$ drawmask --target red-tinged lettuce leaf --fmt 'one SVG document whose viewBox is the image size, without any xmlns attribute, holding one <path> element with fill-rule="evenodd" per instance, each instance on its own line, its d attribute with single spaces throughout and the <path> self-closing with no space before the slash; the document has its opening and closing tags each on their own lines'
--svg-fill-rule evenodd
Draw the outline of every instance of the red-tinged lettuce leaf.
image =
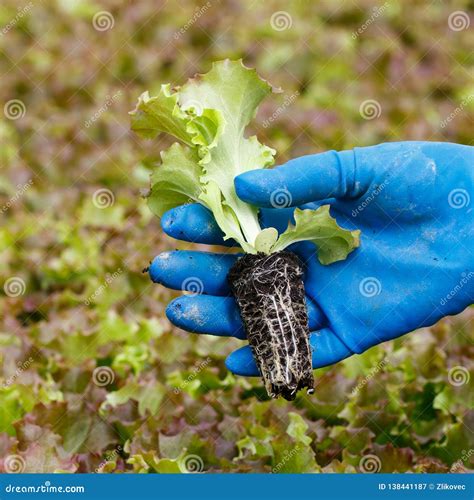
<svg viewBox="0 0 474 500">
<path fill-rule="evenodd" d="M 146 473 L 150 472 L 163 473 L 181 473 L 179 463 L 176 459 L 159 458 L 154 451 L 150 451 L 131 455 L 126 462 L 133 467 L 133 472 L 138 473 Z"/>
<path fill-rule="evenodd" d="M 273 446 L 274 453 L 271 461 L 272 471 L 274 473 L 310 473 L 319 472 L 322 470 L 316 461 L 314 452 L 310 447 L 300 443 L 295 443 L 291 440 L 287 438 L 282 438 L 274 443 Z"/>
<path fill-rule="evenodd" d="M 430 454 L 441 459 L 444 462 L 451 466 L 455 463 L 461 460 L 463 466 L 468 469 L 474 468 L 474 454 L 471 452 L 474 447 L 474 437 L 472 431 L 474 423 L 474 411 L 471 410 L 466 412 L 462 420 L 453 424 L 447 424 L 445 428 L 445 438 L 443 442 L 435 445 L 430 448 Z"/>
<path fill-rule="evenodd" d="M 335 370 L 331 370 L 316 376 L 315 392 L 310 398 L 302 397 L 300 401 L 312 419 L 324 418 L 329 422 L 335 423 L 339 421 L 338 413 L 342 410 L 348 401 L 350 390 L 352 385 L 352 381 L 345 378 Z"/>
<path fill-rule="evenodd" d="M 470 407 L 474 406 L 474 361 L 464 356 L 457 360 L 453 360 L 453 366 L 443 372 L 445 379 L 448 383 L 444 385 L 443 389 L 437 394 L 433 402 L 433 407 L 447 415 L 461 415 L 467 403 Z"/>
<path fill-rule="evenodd" d="M 185 392 L 194 398 L 207 393 L 221 389 L 225 390 L 233 386 L 235 382 L 235 378 L 232 374 L 228 372 L 223 375 L 214 367 L 210 368 L 206 367 L 210 362 L 210 357 L 208 362 L 204 361 L 201 365 L 194 369 L 183 372 L 177 371 L 169 373 L 167 383 L 174 388 L 175 393 Z"/>
<path fill-rule="evenodd" d="M 9 434 L 10 435 L 15 435 L 14 423 L 22 418 L 24 414 L 32 409 L 36 401 L 37 397 L 33 388 L 22 385 L 14 385 L 8 385 L 0 388 L 0 398 L 1 402 L 0 409 L 0 432 Z"/>
<path fill-rule="evenodd" d="M 354 466 L 343 463 L 336 459 L 326 466 L 322 468 L 322 472 L 325 473 L 354 473 L 358 472 L 356 468 Z"/>
<path fill-rule="evenodd" d="M 152 384 L 139 384 L 136 382 L 129 382 L 118 390 L 108 393 L 100 411 L 106 413 L 117 407 L 125 404 L 132 400 L 138 403 L 138 411 L 141 417 L 145 417 L 148 413 L 155 415 L 159 410 L 162 402 L 166 395 L 166 392 L 163 386 L 157 382 Z"/>
<path fill-rule="evenodd" d="M 314 452 L 311 446 L 313 440 L 307 433 L 309 427 L 307 422 L 297 413 L 289 412 L 289 423 L 286 431 L 287 437 L 277 440 L 272 443 L 273 448 L 272 463 L 272 472 L 277 473 L 297 473 L 320 472 L 320 468 L 316 461 Z"/>
<path fill-rule="evenodd" d="M 338 443 L 343 453 L 347 452 L 353 455 L 360 455 L 370 448 L 375 434 L 367 428 L 364 427 L 360 428 L 350 428 L 343 426 L 332 427 L 330 435 L 332 442 Z"/>
<path fill-rule="evenodd" d="M 406 442 L 415 442 L 420 444 L 417 446 L 424 446 L 431 442 L 437 442 L 443 439 L 444 435 L 444 429 L 449 419 L 445 418 L 438 414 L 436 418 L 429 420 L 413 420 L 411 425 L 406 430 L 410 432 L 406 438 Z"/>
<path fill-rule="evenodd" d="M 373 449 L 373 455 L 378 458 L 378 462 L 380 465 L 378 472 L 387 473 L 403 473 L 412 470 L 414 455 L 413 449 L 407 448 L 396 448 L 390 443 L 383 445 L 374 444 Z M 363 470 L 363 462 L 359 465 L 363 472 L 367 472 L 367 470 Z"/>
<path fill-rule="evenodd" d="M 413 472 L 424 473 L 446 473 L 450 471 L 449 467 L 438 459 L 431 457 L 420 457 L 417 461 Z"/>
<path fill-rule="evenodd" d="M 25 424 L 18 447 L 22 451 L 17 453 L 24 460 L 20 460 L 22 468 L 21 472 L 30 473 L 73 472 L 77 470 L 77 464 L 74 459 L 74 456 L 63 448 L 61 436 L 47 429 L 42 428 L 32 424 Z"/>
</svg>

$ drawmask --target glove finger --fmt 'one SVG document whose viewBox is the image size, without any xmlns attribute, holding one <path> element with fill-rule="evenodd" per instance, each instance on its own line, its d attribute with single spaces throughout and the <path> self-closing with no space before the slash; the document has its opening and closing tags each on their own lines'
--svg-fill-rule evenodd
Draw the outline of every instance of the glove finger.
<svg viewBox="0 0 474 500">
<path fill-rule="evenodd" d="M 195 296 L 182 296 L 170 302 L 166 309 L 166 315 L 170 322 L 182 329 L 194 333 L 233 337 L 241 339 L 245 339 L 246 337 L 238 309 L 234 299 L 231 297 L 221 297 L 206 295 L 197 295 Z"/>
<path fill-rule="evenodd" d="M 354 164 L 352 151 L 346 151 L 339 153 L 335 151 L 330 151 L 319 154 L 304 156 L 290 161 L 283 165 L 272 169 L 260 169 L 246 172 L 236 177 L 234 181 L 237 194 L 242 200 L 260 207 L 282 208 L 304 204 L 309 202 L 331 198 L 343 198 L 349 195 L 354 182 Z"/>
<path fill-rule="evenodd" d="M 260 221 L 262 228 L 273 227 L 281 234 L 287 229 L 289 224 L 295 224 L 294 217 L 293 218 L 295 207 L 290 207 L 288 208 L 260 208 L 259 215 L 260 213 Z M 305 204 L 300 207 L 302 209 L 310 209 L 315 210 L 323 204 L 329 203 L 328 199 L 322 201 Z"/>
<path fill-rule="evenodd" d="M 310 342 L 313 352 L 312 356 L 313 370 L 336 363 L 348 357 L 353 354 L 328 327 L 310 334 Z M 257 376 L 260 374 L 258 369 L 250 346 L 247 345 L 231 353 L 227 358 L 225 363 L 228 370 L 238 375 L 247 376 Z"/>
<path fill-rule="evenodd" d="M 185 296 L 179 297 L 171 302 L 166 309 L 166 314 L 171 323 L 180 328 L 193 333 L 206 334 L 221 336 L 235 337 L 241 339 L 245 339 L 246 335 L 237 305 L 233 297 L 221 297 L 206 295 L 196 295 L 194 296 Z M 319 308 L 311 299 L 307 297 L 308 312 L 310 329 L 317 329 L 321 328 L 327 322 Z"/>
<path fill-rule="evenodd" d="M 224 235 L 215 220 L 211 212 L 201 204 L 195 203 L 178 206 L 169 210 L 162 216 L 161 223 L 163 231 L 169 236 L 179 240 L 202 244 L 217 245 L 232 247 L 238 247 L 238 244 L 232 239 L 224 240 Z M 286 230 L 290 222 L 294 222 L 292 216 L 295 208 L 279 209 L 272 209 L 260 209 L 260 220 L 262 228 L 271 227 L 275 227 L 280 233 Z M 322 202 L 307 205 L 301 208 L 307 208 L 316 209 Z M 323 203 L 327 202 L 325 199 Z"/>
<path fill-rule="evenodd" d="M 149 268 L 149 275 L 153 282 L 161 284 L 171 289 L 187 291 L 196 294 L 206 293 L 205 294 L 222 296 L 229 295 L 230 291 L 227 276 L 230 268 L 238 258 L 238 254 L 229 254 L 192 251 L 171 251 L 161 253 L 154 259 Z"/>
<path fill-rule="evenodd" d="M 194 203 L 184 205 L 171 209 L 164 214 L 161 219 L 162 229 L 167 235 L 176 239 L 195 243 L 233 247 L 239 246 L 233 239 L 228 240 L 224 240 L 224 235 L 215 220 L 211 212 L 201 204 Z M 292 218 L 293 208 L 279 210 L 273 209 L 261 209 L 260 216 L 262 227 L 274 227 L 280 232 L 284 232 Z"/>
<path fill-rule="evenodd" d="M 234 240 L 223 240 L 224 235 L 215 220 L 211 212 L 205 207 L 198 203 L 193 203 L 179 206 L 168 211 L 161 217 L 161 223 L 163 231 L 168 235 L 176 239 L 196 243 L 229 246 L 238 246 Z"/>
</svg>

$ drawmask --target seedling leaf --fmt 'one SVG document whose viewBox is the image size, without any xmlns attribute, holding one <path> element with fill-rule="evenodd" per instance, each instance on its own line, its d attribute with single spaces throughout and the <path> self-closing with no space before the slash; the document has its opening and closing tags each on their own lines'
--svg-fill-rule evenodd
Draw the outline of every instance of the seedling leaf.
<svg viewBox="0 0 474 500">
<path fill-rule="evenodd" d="M 351 231 L 341 228 L 333 217 L 329 214 L 329 205 L 324 205 L 315 210 L 308 209 L 302 210 L 297 208 L 294 213 L 295 225 L 290 224 L 285 232 L 281 234 L 273 248 L 272 252 L 280 251 L 294 243 L 302 241 L 311 241 L 317 246 L 318 252 L 318 258 L 321 263 L 327 265 L 347 258 L 348 254 L 360 245 L 360 230 Z"/>
</svg>

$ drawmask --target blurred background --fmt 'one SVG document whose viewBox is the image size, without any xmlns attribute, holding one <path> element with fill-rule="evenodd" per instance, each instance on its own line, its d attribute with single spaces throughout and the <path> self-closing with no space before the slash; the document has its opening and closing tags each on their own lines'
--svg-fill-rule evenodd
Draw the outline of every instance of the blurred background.
<svg viewBox="0 0 474 500">
<path fill-rule="evenodd" d="M 238 57 L 283 91 L 264 102 L 253 126 L 261 141 L 278 150 L 277 163 L 298 155 L 397 140 L 435 140 L 473 144 L 474 102 L 474 3 L 470 1 L 269 1 L 231 0 L 185 1 L 2 0 L 0 11 L 0 207 L 0 470 L 8 472 L 191 472 L 214 471 L 237 472 L 462 472 L 474 468 L 473 355 L 473 309 L 415 334 L 385 344 L 340 364 L 317 371 L 315 395 L 300 395 L 294 403 L 267 400 L 259 380 L 234 377 L 225 370 L 224 359 L 240 341 L 192 335 L 173 328 L 163 315 L 166 304 L 176 294 L 151 283 L 142 270 L 160 250 L 191 247 L 164 236 L 139 193 L 148 187 L 148 174 L 169 140 L 143 141 L 131 134 L 128 113 L 144 90 L 156 91 L 161 83 L 181 84 L 197 72 L 206 73 L 214 60 Z"/>
</svg>

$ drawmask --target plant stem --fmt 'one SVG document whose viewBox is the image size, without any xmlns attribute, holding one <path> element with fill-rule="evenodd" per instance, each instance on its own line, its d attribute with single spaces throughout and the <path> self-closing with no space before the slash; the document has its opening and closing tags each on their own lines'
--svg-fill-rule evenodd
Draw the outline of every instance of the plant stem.
<svg viewBox="0 0 474 500">
<path fill-rule="evenodd" d="M 247 204 L 242 204 L 244 205 L 239 211 L 239 215 L 241 215 L 243 211 L 247 212 L 244 219 L 244 224 L 241 224 L 241 229 L 244 235 L 245 239 L 249 245 L 254 246 L 256 237 L 262 231 L 258 218 L 258 214 L 255 214 L 253 209 Z"/>
</svg>

